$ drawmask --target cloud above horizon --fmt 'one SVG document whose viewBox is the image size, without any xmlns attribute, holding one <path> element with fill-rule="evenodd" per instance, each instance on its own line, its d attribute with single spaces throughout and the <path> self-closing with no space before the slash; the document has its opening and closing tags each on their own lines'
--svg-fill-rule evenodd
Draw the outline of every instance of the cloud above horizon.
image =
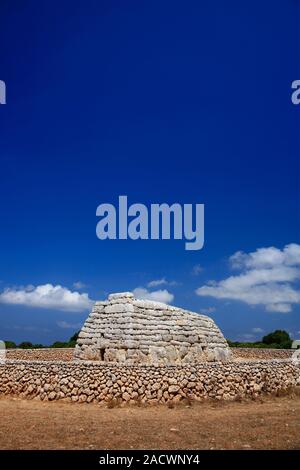
<svg viewBox="0 0 300 470">
<path fill-rule="evenodd" d="M 219 299 L 226 299 L 242 301 L 251 306 L 258 305 L 263 305 L 266 311 L 282 313 L 289 313 L 292 309 L 292 304 L 300 304 L 300 288 L 294 285 L 300 278 L 300 245 L 293 243 L 287 245 L 281 250 L 274 247 L 262 248 L 258 249 L 254 252 L 246 253 L 239 251 L 233 254 L 229 259 L 230 264 L 233 269 L 241 271 L 238 275 L 231 276 L 221 281 L 211 281 L 200 287 L 196 290 L 196 294 L 200 296 L 210 296 Z"/>
<path fill-rule="evenodd" d="M 138 287 L 133 290 L 133 292 L 134 296 L 138 299 L 145 300 L 150 300 L 164 303 L 168 304 L 172 302 L 174 299 L 174 295 L 171 293 L 166 289 L 162 289 L 150 292 L 148 289 L 142 287 Z"/>
<path fill-rule="evenodd" d="M 88 287 L 87 284 L 86 284 L 81 281 L 77 281 L 73 283 L 73 287 L 76 289 L 80 290 Z"/>
<path fill-rule="evenodd" d="M 164 276 L 163 278 L 155 280 L 148 282 L 147 287 L 152 288 L 152 287 L 156 287 L 162 285 L 164 285 L 175 286 L 179 284 L 175 281 L 168 281 Z"/>
<path fill-rule="evenodd" d="M 75 291 L 71 291 L 67 288 L 60 285 L 53 285 L 49 283 L 44 285 L 22 287 L 18 288 L 6 288 L 0 294 L 0 303 L 15 305 L 21 305 L 29 307 L 33 307 L 74 312 L 81 312 L 85 310 L 90 309 L 94 302 L 94 301 L 90 299 L 87 293 L 80 293 Z"/>
<path fill-rule="evenodd" d="M 214 307 L 210 307 L 206 308 L 201 308 L 201 314 L 208 315 L 215 312 L 216 310 L 216 308 Z"/>
<path fill-rule="evenodd" d="M 57 324 L 60 328 L 67 329 L 79 329 L 83 326 L 82 325 L 81 323 L 71 323 L 64 321 L 58 321 Z"/>
<path fill-rule="evenodd" d="M 253 329 L 252 327 L 252 332 L 257 333 L 261 333 L 265 331 L 261 328 L 259 327 L 254 327 Z"/>
<path fill-rule="evenodd" d="M 192 271 L 192 273 L 195 277 L 196 276 L 203 272 L 204 270 L 204 268 L 199 264 L 197 264 L 193 266 Z"/>
</svg>

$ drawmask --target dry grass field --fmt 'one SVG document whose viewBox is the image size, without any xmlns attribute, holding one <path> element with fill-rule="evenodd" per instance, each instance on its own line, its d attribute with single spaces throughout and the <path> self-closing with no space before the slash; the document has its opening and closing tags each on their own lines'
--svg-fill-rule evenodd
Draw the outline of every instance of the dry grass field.
<svg viewBox="0 0 300 470">
<path fill-rule="evenodd" d="M 56 402 L 45 402 L 7 398 L 0 398 L 0 414 L 1 418 L 0 435 L 0 449 L 246 449 L 300 449 L 300 398 L 298 394 L 281 397 L 265 397 L 256 401 L 230 402 L 212 402 L 176 405 L 172 408 L 165 406 L 142 407 L 132 406 L 111 408 L 98 405 Z"/>
</svg>

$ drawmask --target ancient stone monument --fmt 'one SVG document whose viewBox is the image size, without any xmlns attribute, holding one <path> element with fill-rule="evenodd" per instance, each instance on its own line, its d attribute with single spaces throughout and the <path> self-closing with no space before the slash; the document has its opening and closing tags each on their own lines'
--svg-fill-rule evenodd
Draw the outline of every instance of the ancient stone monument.
<svg viewBox="0 0 300 470">
<path fill-rule="evenodd" d="M 161 303 L 135 299 L 132 293 L 127 292 L 108 295 L 108 300 L 96 302 L 79 335 L 75 349 L 74 360 L 86 360 L 123 363 L 130 364 L 172 364 L 191 363 L 207 361 L 227 361 L 230 357 L 230 350 L 221 332 L 212 319 L 206 316 Z"/>
</svg>

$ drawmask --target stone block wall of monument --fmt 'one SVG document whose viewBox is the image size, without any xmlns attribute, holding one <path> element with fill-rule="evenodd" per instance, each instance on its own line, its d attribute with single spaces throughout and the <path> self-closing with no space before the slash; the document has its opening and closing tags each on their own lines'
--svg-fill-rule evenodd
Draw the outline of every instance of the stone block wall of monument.
<svg viewBox="0 0 300 470">
<path fill-rule="evenodd" d="M 219 360 L 224 361 L 230 359 L 230 351 L 222 333 L 211 318 L 168 305 L 152 301 L 135 299 L 132 293 L 109 294 L 108 300 L 96 302 L 79 335 L 74 353 L 74 360 L 89 360 L 109 362 L 118 362 L 130 364 L 177 364 Z"/>
</svg>

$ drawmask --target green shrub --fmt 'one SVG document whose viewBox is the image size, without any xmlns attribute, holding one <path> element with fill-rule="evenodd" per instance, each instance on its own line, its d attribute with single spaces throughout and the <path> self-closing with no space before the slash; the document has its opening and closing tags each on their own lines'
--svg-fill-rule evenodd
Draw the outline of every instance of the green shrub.
<svg viewBox="0 0 300 470">
<path fill-rule="evenodd" d="M 68 348 L 70 343 L 57 341 L 53 343 L 50 347 L 51 348 Z"/>
<path fill-rule="evenodd" d="M 15 342 L 11 341 L 4 341 L 5 345 L 7 349 L 13 349 L 17 347 Z"/>
<path fill-rule="evenodd" d="M 21 342 L 18 346 L 18 348 L 25 349 L 32 349 L 33 345 L 31 342 L 23 341 L 25 342 Z"/>
</svg>

